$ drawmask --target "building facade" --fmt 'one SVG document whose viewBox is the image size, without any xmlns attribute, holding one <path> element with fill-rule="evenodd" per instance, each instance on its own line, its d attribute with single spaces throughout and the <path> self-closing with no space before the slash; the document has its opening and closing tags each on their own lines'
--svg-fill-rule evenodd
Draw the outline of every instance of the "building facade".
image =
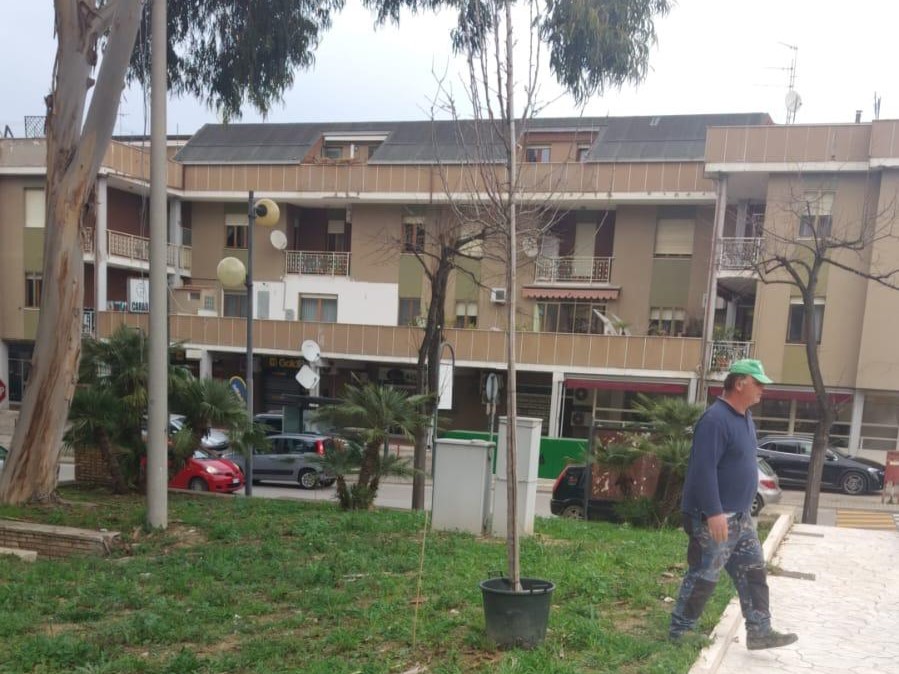
<svg viewBox="0 0 899 674">
<path fill-rule="evenodd" d="M 811 432 L 817 420 L 801 334 L 805 310 L 790 285 L 763 282 L 755 265 L 780 240 L 801 241 L 825 231 L 839 232 L 875 217 L 886 226 L 895 210 L 899 174 L 899 123 L 891 121 L 831 126 L 779 126 L 764 114 L 533 120 L 519 137 L 521 199 L 530 214 L 530 235 L 522 242 L 518 288 L 505 288 L 505 265 L 486 242 L 473 244 L 448 283 L 445 338 L 455 353 L 451 423 L 455 428 L 487 428 L 482 390 L 488 373 L 503 374 L 506 337 L 505 301 L 516 292 L 519 413 L 544 419 L 544 435 L 585 436 L 592 420 L 627 421 L 638 395 L 698 398 L 714 394 L 731 359 L 750 356 L 762 359 L 775 381 L 756 415 L 761 433 Z M 207 125 L 170 154 L 168 177 L 169 338 L 183 345 L 183 361 L 199 375 L 226 378 L 245 373 L 246 290 L 222 287 L 215 272 L 222 257 L 247 258 L 247 199 L 249 190 L 278 202 L 281 216 L 274 230 L 257 226 L 254 237 L 253 320 L 257 411 L 276 409 L 306 393 L 295 380 L 303 340 L 317 341 L 323 355 L 317 394 L 336 395 L 344 384 L 358 379 L 414 388 L 417 351 L 431 293 L 421 259 L 447 227 L 465 227 L 492 177 L 503 172 L 497 142 L 471 122 L 434 122 Z M 899 441 L 899 355 L 890 347 L 889 321 L 899 307 L 899 293 L 857 274 L 899 264 L 899 247 L 891 236 L 877 236 L 859 251 L 841 251 L 846 268 L 830 266 L 822 277 L 814 315 L 824 379 L 839 416 L 832 435 L 853 450 L 893 450 Z M 114 141 L 106 154 L 83 229 L 85 332 L 103 337 L 121 324 L 146 326 L 149 306 L 148 154 L 138 141 Z M 9 387 L 5 406 L 22 400 L 36 329 L 42 285 L 45 149 L 42 139 L 0 140 L 0 377 Z"/>
</svg>

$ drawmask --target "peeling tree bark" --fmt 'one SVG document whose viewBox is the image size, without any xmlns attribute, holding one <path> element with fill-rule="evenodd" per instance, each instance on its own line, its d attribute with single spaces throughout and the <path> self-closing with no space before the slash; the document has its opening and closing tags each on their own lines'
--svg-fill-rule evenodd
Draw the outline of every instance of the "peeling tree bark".
<svg viewBox="0 0 899 674">
<path fill-rule="evenodd" d="M 47 500 L 55 492 L 59 452 L 75 384 L 80 353 L 83 300 L 83 271 L 80 237 L 82 215 L 113 130 L 126 72 L 138 29 L 142 0 L 111 0 L 100 10 L 94 0 L 55 0 L 55 26 L 58 41 L 53 80 L 53 92 L 47 99 L 47 185 L 42 297 L 35 347 L 25 396 L 5 468 L 0 477 L 0 502 L 10 504 Z M 86 118 L 84 114 L 89 89 L 95 84 L 91 76 L 96 65 L 99 39 L 105 34 L 108 40 Z"/>
</svg>

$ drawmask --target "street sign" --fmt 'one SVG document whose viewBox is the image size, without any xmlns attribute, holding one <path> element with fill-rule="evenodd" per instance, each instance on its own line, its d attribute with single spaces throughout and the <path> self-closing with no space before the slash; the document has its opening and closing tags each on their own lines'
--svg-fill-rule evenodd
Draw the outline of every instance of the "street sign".
<svg viewBox="0 0 899 674">
<path fill-rule="evenodd" d="M 486 377 L 484 394 L 488 404 L 495 404 L 498 399 L 499 388 L 497 375 L 495 373 L 491 373 Z"/>
<path fill-rule="evenodd" d="M 235 375 L 229 379 L 229 386 L 234 393 L 242 400 L 246 403 L 247 397 L 247 389 L 246 384 L 243 378 Z"/>
</svg>

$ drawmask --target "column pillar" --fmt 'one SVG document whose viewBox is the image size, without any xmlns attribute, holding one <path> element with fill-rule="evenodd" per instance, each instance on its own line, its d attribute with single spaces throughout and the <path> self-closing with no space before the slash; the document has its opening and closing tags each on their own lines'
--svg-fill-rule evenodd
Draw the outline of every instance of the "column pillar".
<svg viewBox="0 0 899 674">
<path fill-rule="evenodd" d="M 563 410 L 564 396 L 564 372 L 553 371 L 552 374 L 551 399 L 549 421 L 549 427 L 547 430 L 547 436 L 552 437 L 561 437 L 561 415 Z"/>
<path fill-rule="evenodd" d="M 861 449 L 861 432 L 865 398 L 864 392 L 856 390 L 853 397 L 852 414 L 850 425 L 849 448 L 849 453 L 853 455 L 857 455 Z"/>
<path fill-rule="evenodd" d="M 210 351 L 206 349 L 202 349 L 200 354 L 199 363 L 199 375 L 200 379 L 212 379 L 212 355 Z"/>
<path fill-rule="evenodd" d="M 94 261 L 95 269 L 95 311 L 107 311 L 107 290 L 108 282 L 107 278 L 108 252 L 108 204 L 107 181 L 106 176 L 100 176 L 97 181 L 97 208 Z"/>
</svg>

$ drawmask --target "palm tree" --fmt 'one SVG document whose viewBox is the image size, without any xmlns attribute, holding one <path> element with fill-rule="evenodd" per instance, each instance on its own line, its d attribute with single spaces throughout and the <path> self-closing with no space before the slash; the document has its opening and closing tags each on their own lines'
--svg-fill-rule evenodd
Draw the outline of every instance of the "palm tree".
<svg viewBox="0 0 899 674">
<path fill-rule="evenodd" d="M 388 474 L 409 475 L 411 471 L 406 461 L 390 456 L 381 457 L 381 449 L 393 431 L 413 440 L 415 433 L 429 423 L 429 417 L 420 411 L 429 397 L 424 395 L 409 395 L 390 386 L 379 386 L 369 382 L 361 385 L 349 385 L 344 388 L 341 404 L 320 408 L 314 418 L 338 429 L 347 442 L 335 442 L 335 447 L 327 450 L 321 463 L 337 476 L 338 499 L 343 510 L 369 509 L 377 494 L 381 477 Z M 358 470 L 358 479 L 354 485 L 348 486 L 345 479 L 346 474 Z"/>
<path fill-rule="evenodd" d="M 95 447 L 99 450 L 104 461 L 109 470 L 113 491 L 117 494 L 127 493 L 129 488 L 123 467 L 123 453 L 118 442 L 122 428 L 120 424 L 126 413 L 124 402 L 109 389 L 95 386 L 76 388 L 69 414 L 70 425 L 64 436 L 64 443 L 77 451 Z"/>
</svg>

